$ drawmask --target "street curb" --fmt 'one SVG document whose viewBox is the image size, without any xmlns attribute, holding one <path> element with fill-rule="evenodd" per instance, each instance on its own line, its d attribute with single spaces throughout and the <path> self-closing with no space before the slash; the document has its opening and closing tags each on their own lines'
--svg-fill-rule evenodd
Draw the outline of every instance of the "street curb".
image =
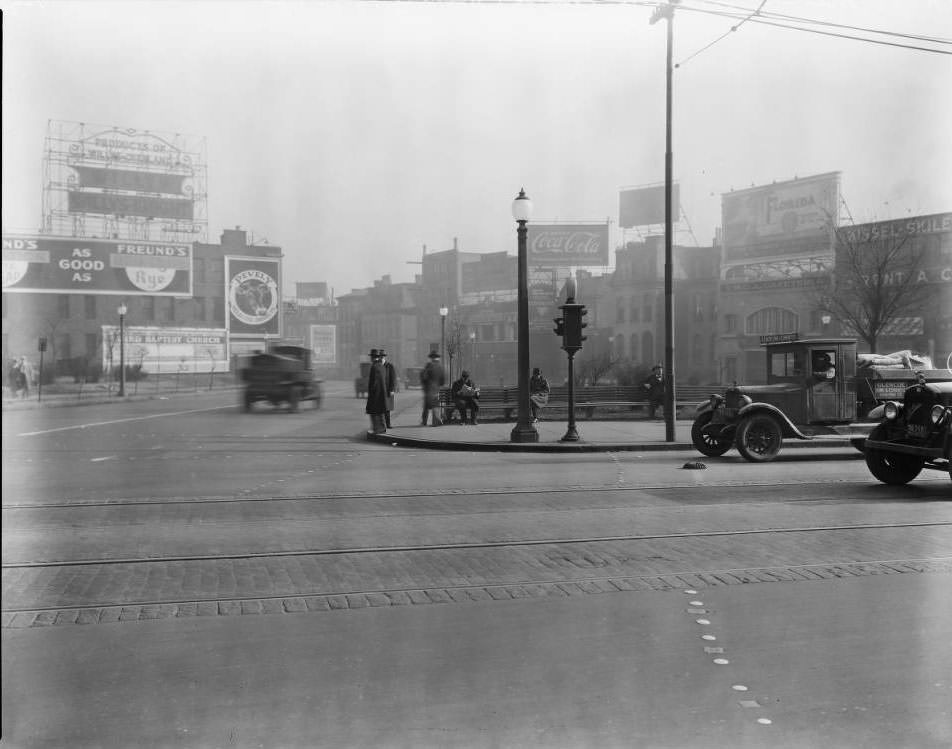
<svg viewBox="0 0 952 749">
<path fill-rule="evenodd" d="M 696 451 L 691 442 L 661 442 L 657 441 L 643 442 L 612 443 L 572 442 L 517 443 L 500 441 L 490 442 L 476 442 L 446 441 L 396 435 L 392 433 L 383 433 L 375 434 L 369 431 L 365 433 L 367 441 L 399 447 L 406 447 L 448 451 L 516 452 L 539 453 L 630 452 Z M 820 443 L 812 440 L 803 440 L 784 442 L 784 449 L 827 447 L 853 447 L 848 439 L 841 440 L 825 440 Z"/>
</svg>

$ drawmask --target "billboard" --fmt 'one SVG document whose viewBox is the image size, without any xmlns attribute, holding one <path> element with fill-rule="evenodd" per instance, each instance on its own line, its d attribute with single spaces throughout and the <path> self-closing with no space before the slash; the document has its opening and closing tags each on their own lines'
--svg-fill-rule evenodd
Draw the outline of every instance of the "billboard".
<svg viewBox="0 0 952 749">
<path fill-rule="evenodd" d="M 231 336 L 249 337 L 280 336 L 279 304 L 281 299 L 280 276 L 280 259 L 255 257 L 225 256 L 225 296 L 228 308 L 227 319 L 227 328 Z"/>
<path fill-rule="evenodd" d="M 336 350 L 336 325 L 321 325 L 315 324 L 310 326 L 310 346 L 312 353 L 312 360 L 314 364 L 333 365 L 337 363 Z"/>
<path fill-rule="evenodd" d="M 207 228 L 207 182 L 206 145 L 203 137 L 77 122 L 49 120 L 44 160 L 44 233 L 179 242 L 203 241 Z"/>
<path fill-rule="evenodd" d="M 605 224 L 562 224 L 558 225 L 528 224 L 527 250 L 528 266 L 536 267 L 605 266 L 609 264 L 609 225 Z"/>
<path fill-rule="evenodd" d="M 648 225 L 665 223 L 665 185 L 628 189 L 620 191 L 619 202 L 619 227 L 624 228 Z M 680 204 L 679 185 L 675 183 L 672 187 L 672 221 L 678 221 Z"/>
<path fill-rule="evenodd" d="M 225 329 L 141 327 L 125 325 L 124 330 L 125 361 L 127 365 L 140 365 L 151 374 L 218 372 L 228 371 L 227 336 Z M 103 325 L 102 330 L 102 349 L 104 370 L 119 366 L 119 326 Z"/>
<path fill-rule="evenodd" d="M 2 240 L 2 284 L 4 292 L 102 294 L 169 296 L 192 296 L 192 248 L 190 244 L 96 239 L 76 237 L 28 236 L 4 236 Z"/>
<path fill-rule="evenodd" d="M 832 228 L 837 225 L 839 194 L 839 172 L 835 172 L 722 194 L 722 218 L 724 257 L 726 261 L 782 255 L 815 253 L 820 247 L 832 252 Z"/>
</svg>

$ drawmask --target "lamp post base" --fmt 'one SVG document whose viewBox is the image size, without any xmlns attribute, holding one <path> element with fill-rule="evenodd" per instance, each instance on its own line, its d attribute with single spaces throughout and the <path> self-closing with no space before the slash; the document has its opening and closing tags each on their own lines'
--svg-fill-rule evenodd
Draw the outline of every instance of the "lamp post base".
<svg viewBox="0 0 952 749">
<path fill-rule="evenodd" d="M 574 425 L 570 425 L 567 430 L 566 434 L 559 440 L 562 442 L 576 442 L 581 440 L 578 434 Z"/>
<path fill-rule="evenodd" d="M 539 441 L 539 435 L 535 428 L 530 425 L 517 424 L 512 430 L 510 434 L 510 441 L 516 443 L 527 443 Z"/>
</svg>

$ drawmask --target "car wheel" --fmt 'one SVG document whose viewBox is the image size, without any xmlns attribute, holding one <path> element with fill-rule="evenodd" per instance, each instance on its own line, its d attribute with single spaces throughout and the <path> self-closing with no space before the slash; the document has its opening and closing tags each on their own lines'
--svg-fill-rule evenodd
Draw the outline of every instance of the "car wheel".
<svg viewBox="0 0 952 749">
<path fill-rule="evenodd" d="M 298 386 L 292 386 L 289 392 L 288 401 L 289 412 L 295 413 L 298 411 L 300 395 Z"/>
<path fill-rule="evenodd" d="M 706 456 L 713 457 L 721 456 L 732 447 L 731 441 L 720 438 L 706 429 L 713 417 L 713 413 L 709 411 L 699 415 L 692 424 L 691 435 L 692 443 L 697 450 Z"/>
<path fill-rule="evenodd" d="M 781 426 L 777 419 L 767 414 L 755 414 L 743 419 L 737 431 L 736 440 L 736 446 L 741 455 L 747 460 L 753 462 L 767 462 L 772 460 L 780 453 L 782 442 L 782 431 Z"/>
<path fill-rule="evenodd" d="M 878 449 L 866 449 L 864 453 L 867 465 L 872 475 L 880 481 L 889 485 L 904 485 L 914 479 L 921 471 L 925 461 L 919 456 L 897 453 L 893 453 Z M 885 436 L 885 430 L 881 424 L 875 428 L 869 436 L 869 440 L 882 440 Z"/>
</svg>

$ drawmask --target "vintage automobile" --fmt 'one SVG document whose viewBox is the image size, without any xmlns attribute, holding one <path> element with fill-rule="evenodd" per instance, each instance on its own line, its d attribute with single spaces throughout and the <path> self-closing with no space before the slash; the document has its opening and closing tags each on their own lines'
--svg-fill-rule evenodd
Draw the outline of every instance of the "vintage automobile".
<svg viewBox="0 0 952 749">
<path fill-rule="evenodd" d="M 296 412 L 301 401 L 312 400 L 316 409 L 321 407 L 323 394 L 322 380 L 316 377 L 312 367 L 310 350 L 299 346 L 289 345 L 274 345 L 267 352 L 254 354 L 241 372 L 241 379 L 245 384 L 242 396 L 242 404 L 245 411 L 250 412 L 257 401 L 267 401 L 276 406 L 285 402 L 290 412 Z"/>
<path fill-rule="evenodd" d="M 889 401 L 883 407 L 884 418 L 871 432 L 864 446 L 865 459 L 871 474 L 881 482 L 892 485 L 906 484 L 913 479 L 925 468 L 947 472 L 952 479 L 952 382 L 926 383 L 924 376 L 919 383 L 906 389 L 901 402 Z"/>
<path fill-rule="evenodd" d="M 773 460 L 780 452 L 784 438 L 838 443 L 848 439 L 857 450 L 862 450 L 867 436 L 878 421 L 868 415 L 885 394 L 897 396 L 916 378 L 916 372 L 906 369 L 857 371 L 856 340 L 843 338 L 799 339 L 796 333 L 774 336 L 762 336 L 761 342 L 765 349 L 767 385 L 734 386 L 698 405 L 692 429 L 692 442 L 697 450 L 708 456 L 721 456 L 734 446 L 747 461 L 762 462 Z"/>
</svg>

